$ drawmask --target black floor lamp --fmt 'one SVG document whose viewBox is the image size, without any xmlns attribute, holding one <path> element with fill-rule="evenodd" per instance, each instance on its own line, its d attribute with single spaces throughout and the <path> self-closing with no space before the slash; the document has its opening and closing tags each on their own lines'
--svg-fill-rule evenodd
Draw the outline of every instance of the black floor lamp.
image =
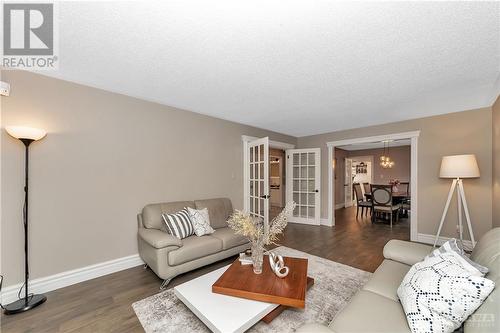
<svg viewBox="0 0 500 333">
<path fill-rule="evenodd" d="M 26 127 L 11 126 L 6 128 L 7 132 L 13 137 L 20 140 L 25 146 L 25 183 L 24 190 L 25 194 L 23 212 L 23 216 L 25 249 L 25 272 L 24 293 L 24 297 L 16 301 L 4 306 L 4 314 L 13 314 L 27 311 L 41 304 L 46 301 L 46 296 L 42 294 L 30 294 L 28 290 L 29 288 L 28 282 L 29 278 L 28 251 L 29 242 L 28 241 L 28 184 L 29 169 L 29 147 L 32 142 L 42 139 L 47 134 L 44 130 Z"/>
</svg>

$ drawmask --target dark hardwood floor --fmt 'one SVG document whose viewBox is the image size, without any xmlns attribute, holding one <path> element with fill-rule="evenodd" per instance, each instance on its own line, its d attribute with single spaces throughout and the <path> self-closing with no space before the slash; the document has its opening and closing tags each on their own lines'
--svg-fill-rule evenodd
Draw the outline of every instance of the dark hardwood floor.
<svg viewBox="0 0 500 333">
<path fill-rule="evenodd" d="M 410 240 L 410 231 L 408 219 L 402 219 L 391 228 L 388 223 L 381 222 L 371 223 L 370 216 L 363 216 L 356 219 L 356 207 L 336 210 L 336 226 L 333 228 L 325 226 L 311 226 L 299 224 L 290 224 L 285 231 L 282 244 L 305 252 L 341 263 L 367 271 L 372 272 L 378 267 L 383 260 L 382 250 L 385 244 L 391 239 Z"/>
<path fill-rule="evenodd" d="M 160 279 L 150 270 L 136 267 L 47 293 L 48 301 L 39 307 L 26 313 L 9 316 L 1 315 L 1 333 L 23 332 L 144 332 L 131 306 L 132 303 L 159 292 Z M 282 238 L 282 245 L 297 249 L 305 252 L 368 271 L 373 272 L 383 259 L 382 250 L 386 242 L 391 239 L 409 240 L 409 228 L 407 220 L 402 220 L 391 229 L 387 224 L 380 223 L 372 224 L 367 216 L 356 220 L 354 208 L 336 210 L 337 225 L 333 228 L 322 226 L 312 226 L 296 224 L 289 224 Z M 234 258 L 228 259 L 177 277 L 169 284 L 169 288 L 233 262 Z"/>
</svg>

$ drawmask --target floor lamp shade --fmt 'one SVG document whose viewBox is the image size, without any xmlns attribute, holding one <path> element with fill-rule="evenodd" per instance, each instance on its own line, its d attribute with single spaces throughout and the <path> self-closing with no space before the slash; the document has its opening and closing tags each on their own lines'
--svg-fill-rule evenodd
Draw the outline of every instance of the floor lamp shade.
<svg viewBox="0 0 500 333">
<path fill-rule="evenodd" d="M 440 178 L 476 178 L 480 177 L 480 173 L 479 169 L 475 155 L 471 154 L 461 155 L 444 156 L 442 159 L 440 171 Z"/>
<path fill-rule="evenodd" d="M 6 128 L 6 132 L 13 137 L 21 140 L 24 139 L 36 141 L 41 139 L 46 136 L 46 131 L 41 129 L 29 127 L 17 126 L 9 126 L 7 127 Z"/>
</svg>

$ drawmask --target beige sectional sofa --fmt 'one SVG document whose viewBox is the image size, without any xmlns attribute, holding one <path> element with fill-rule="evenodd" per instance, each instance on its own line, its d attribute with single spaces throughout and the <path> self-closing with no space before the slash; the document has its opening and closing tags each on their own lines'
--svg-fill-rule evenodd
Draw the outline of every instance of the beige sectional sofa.
<svg viewBox="0 0 500 333">
<path fill-rule="evenodd" d="M 140 257 L 158 276 L 164 280 L 160 288 L 164 288 L 170 281 L 175 276 L 200 267 L 235 255 L 248 249 L 250 245 L 246 238 L 235 234 L 227 225 L 227 220 L 234 211 L 230 199 L 224 198 L 213 199 L 150 204 L 143 208 L 142 213 L 138 214 L 138 246 Z M 167 233 L 162 217 L 162 213 L 176 213 L 185 207 L 199 209 L 208 208 L 211 226 L 216 230 L 213 234 L 199 237 L 194 235 L 181 240 Z"/>
<path fill-rule="evenodd" d="M 320 324 L 307 324 L 301 327 L 297 332 L 302 333 L 330 333 L 334 332 L 339 333 L 370 332 L 399 333 L 410 332 L 403 309 L 398 299 L 397 290 L 402 280 L 412 265 L 424 259 L 425 256 L 431 252 L 432 246 L 396 240 L 390 240 L 384 248 L 384 260 L 364 287 L 355 295 L 344 309 L 340 311 L 328 327 Z M 466 322 L 464 328 L 466 333 L 473 333 L 500 332 L 500 228 L 494 228 L 487 233 L 479 240 L 471 255 L 471 259 L 480 264 L 489 268 L 489 272 L 485 277 L 495 281 L 496 287 L 486 300 Z"/>
</svg>

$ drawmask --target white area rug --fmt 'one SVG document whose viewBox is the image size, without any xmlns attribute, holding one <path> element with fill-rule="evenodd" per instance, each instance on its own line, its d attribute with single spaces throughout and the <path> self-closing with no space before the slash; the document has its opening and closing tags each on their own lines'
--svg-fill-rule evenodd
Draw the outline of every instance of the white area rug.
<svg viewBox="0 0 500 333">
<path fill-rule="evenodd" d="M 285 256 L 298 257 L 309 259 L 308 268 L 308 275 L 315 279 L 315 283 L 308 291 L 306 295 L 306 310 L 287 309 L 268 325 L 260 322 L 252 327 L 248 332 L 292 332 L 303 324 L 314 322 L 328 324 L 337 313 L 366 282 L 370 278 L 371 273 L 292 249 L 285 247 L 279 247 L 273 251 Z M 211 332 L 174 294 L 173 288 L 131 304 L 142 325 L 147 333 L 160 332 Z"/>
</svg>

